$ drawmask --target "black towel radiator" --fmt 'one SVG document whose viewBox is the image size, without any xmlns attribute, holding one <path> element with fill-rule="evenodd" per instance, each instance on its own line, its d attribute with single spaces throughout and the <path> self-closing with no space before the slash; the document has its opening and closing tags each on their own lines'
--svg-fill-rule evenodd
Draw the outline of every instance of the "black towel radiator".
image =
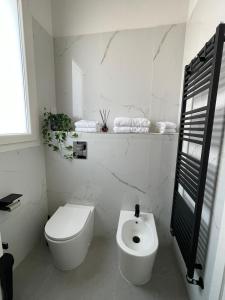
<svg viewBox="0 0 225 300">
<path fill-rule="evenodd" d="M 211 140 L 217 95 L 223 51 L 223 46 L 225 39 L 225 24 L 220 24 L 217 28 L 215 34 L 205 45 L 195 58 L 185 67 L 180 125 L 176 167 L 171 224 L 171 233 L 176 239 L 187 268 L 187 281 L 192 284 L 199 285 L 203 290 L 204 286 L 203 278 L 194 279 L 194 270 L 203 268 L 196 261 L 197 250 L 205 188 Z M 193 99 L 194 96 L 198 95 L 203 92 L 207 92 L 207 104 L 196 109 L 187 110 L 187 101 Z M 186 151 L 183 146 L 184 141 L 191 143 L 200 145 L 201 149 L 201 154 L 200 159 L 195 158 Z M 185 199 L 184 194 L 179 192 L 179 184 L 191 199 L 192 204 Z"/>
</svg>

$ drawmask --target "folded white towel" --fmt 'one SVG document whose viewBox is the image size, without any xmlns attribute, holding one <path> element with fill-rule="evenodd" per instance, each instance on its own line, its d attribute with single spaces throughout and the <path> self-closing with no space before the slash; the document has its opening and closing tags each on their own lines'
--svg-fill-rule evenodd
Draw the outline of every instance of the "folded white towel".
<svg viewBox="0 0 225 300">
<path fill-rule="evenodd" d="M 177 125 L 175 123 L 171 122 L 168 122 L 164 121 L 166 122 L 159 121 L 161 122 L 156 122 L 156 127 L 157 127 L 161 129 L 176 129 Z"/>
<path fill-rule="evenodd" d="M 159 129 L 159 133 L 164 134 L 171 134 L 176 133 L 176 129 Z"/>
<path fill-rule="evenodd" d="M 150 121 L 148 119 L 144 118 L 134 118 L 122 117 L 118 117 L 114 119 L 114 127 L 149 127 L 150 125 Z"/>
<path fill-rule="evenodd" d="M 114 132 L 117 133 L 148 133 L 149 131 L 149 127 L 116 127 L 116 125 L 113 129 Z"/>
<path fill-rule="evenodd" d="M 100 131 L 100 127 L 91 127 L 93 128 L 89 127 L 85 127 L 83 128 L 79 127 L 74 130 L 78 133 L 81 132 L 85 132 L 90 133 L 99 132 Z"/>
<path fill-rule="evenodd" d="M 97 121 L 81 120 L 79 121 L 78 121 L 74 123 L 76 128 L 95 128 L 99 126 L 100 126 L 99 122 Z"/>
</svg>

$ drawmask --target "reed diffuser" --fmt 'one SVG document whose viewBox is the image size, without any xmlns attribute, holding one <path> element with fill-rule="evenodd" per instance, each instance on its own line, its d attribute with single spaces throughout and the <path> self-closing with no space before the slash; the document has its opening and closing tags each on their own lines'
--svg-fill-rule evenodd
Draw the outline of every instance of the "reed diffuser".
<svg viewBox="0 0 225 300">
<path fill-rule="evenodd" d="M 110 111 L 109 109 L 108 111 L 104 109 L 100 110 L 99 110 L 103 124 L 101 129 L 103 133 L 104 132 L 108 132 L 108 130 L 107 123 Z"/>
</svg>

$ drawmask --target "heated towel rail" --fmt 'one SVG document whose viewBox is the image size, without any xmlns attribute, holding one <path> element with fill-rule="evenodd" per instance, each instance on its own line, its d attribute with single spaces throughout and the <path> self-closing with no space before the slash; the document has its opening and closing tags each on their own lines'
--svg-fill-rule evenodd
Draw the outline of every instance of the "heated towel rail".
<svg viewBox="0 0 225 300">
<path fill-rule="evenodd" d="M 217 28 L 215 34 L 205 45 L 195 58 L 185 67 L 181 113 L 175 178 L 171 224 L 171 234 L 175 237 L 187 268 L 187 273 L 186 278 L 189 283 L 198 285 L 202 288 L 204 288 L 203 278 L 194 279 L 194 273 L 195 269 L 201 269 L 202 266 L 196 261 L 197 250 L 205 188 L 213 124 L 221 65 L 223 50 L 223 46 L 225 39 L 225 24 L 220 24 Z M 207 93 L 207 104 L 194 109 L 189 108 L 188 101 L 192 101 L 196 95 L 203 93 Z M 184 142 L 196 144 L 201 147 L 201 154 L 199 159 L 190 154 L 185 147 Z"/>
</svg>

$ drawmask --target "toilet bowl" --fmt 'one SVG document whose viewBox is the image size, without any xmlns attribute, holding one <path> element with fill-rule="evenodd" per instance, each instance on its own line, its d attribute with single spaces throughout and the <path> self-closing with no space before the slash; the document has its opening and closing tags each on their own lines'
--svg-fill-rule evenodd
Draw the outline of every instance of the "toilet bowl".
<svg viewBox="0 0 225 300">
<path fill-rule="evenodd" d="M 54 263 L 57 268 L 64 271 L 73 269 L 80 265 L 84 260 L 87 254 L 89 246 L 91 242 L 93 236 L 94 214 L 94 207 L 90 206 L 86 206 L 67 204 L 66 205 L 57 209 L 57 210 L 48 221 L 45 226 L 45 237 L 49 246 L 51 254 L 52 254 Z"/>
<path fill-rule="evenodd" d="M 152 271 L 158 247 L 158 239 L 153 213 L 140 213 L 139 217 L 134 217 L 134 211 L 129 211 L 121 210 L 120 215 L 116 238 L 117 239 L 119 258 L 119 267 L 121 274 L 126 280 L 135 285 L 142 285 L 148 282 L 151 278 Z"/>
</svg>

